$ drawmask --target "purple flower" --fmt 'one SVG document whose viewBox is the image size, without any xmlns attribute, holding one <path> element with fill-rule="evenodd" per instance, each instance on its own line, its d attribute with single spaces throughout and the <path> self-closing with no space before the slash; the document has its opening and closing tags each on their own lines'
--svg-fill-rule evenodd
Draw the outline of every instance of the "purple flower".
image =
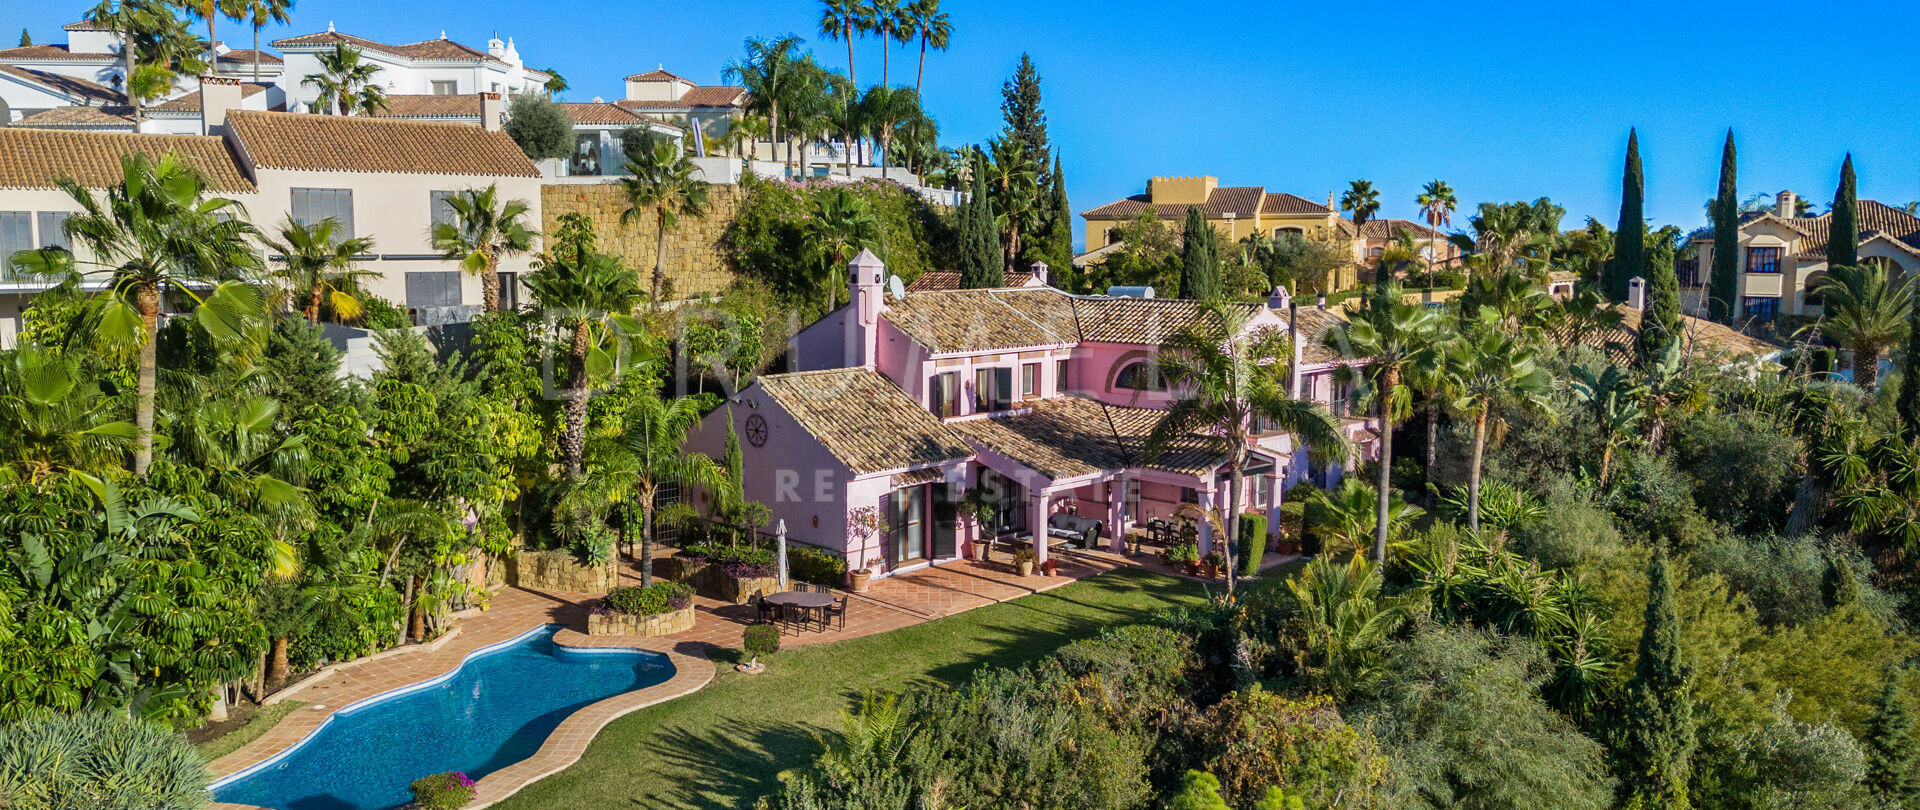
<svg viewBox="0 0 1920 810">
<path fill-rule="evenodd" d="M 472 787 L 476 785 L 476 781 L 472 779 L 463 772 L 455 772 L 452 774 L 459 784 L 466 787 Z"/>
</svg>

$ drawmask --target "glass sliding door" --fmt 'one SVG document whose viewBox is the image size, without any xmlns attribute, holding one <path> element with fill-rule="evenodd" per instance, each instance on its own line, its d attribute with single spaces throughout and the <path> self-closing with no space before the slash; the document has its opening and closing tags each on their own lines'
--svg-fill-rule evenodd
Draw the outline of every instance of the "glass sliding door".
<svg viewBox="0 0 1920 810">
<path fill-rule="evenodd" d="M 912 486 L 893 491 L 889 497 L 890 515 L 890 535 L 889 552 L 891 564 L 896 567 L 926 559 L 927 521 L 925 491 L 923 486 Z"/>
<path fill-rule="evenodd" d="M 958 519 L 953 486 L 943 483 L 936 483 L 930 487 L 930 496 L 932 516 L 931 537 L 931 557 L 936 560 L 954 557 L 958 555 L 957 540 Z"/>
</svg>

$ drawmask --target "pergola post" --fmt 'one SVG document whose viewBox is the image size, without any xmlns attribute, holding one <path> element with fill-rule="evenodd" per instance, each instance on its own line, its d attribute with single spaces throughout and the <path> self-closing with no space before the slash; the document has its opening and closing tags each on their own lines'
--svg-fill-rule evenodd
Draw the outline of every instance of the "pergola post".
<svg viewBox="0 0 1920 810">
<path fill-rule="evenodd" d="M 1216 493 L 1212 476 L 1208 474 L 1205 487 L 1198 490 L 1198 506 L 1209 514 L 1215 513 Z M 1202 557 L 1212 552 L 1212 526 L 1210 521 L 1202 519 L 1197 521 L 1198 541 L 1198 551 Z"/>
<path fill-rule="evenodd" d="M 1049 491 L 1042 489 L 1037 489 L 1034 495 L 1029 517 L 1031 526 L 1033 548 L 1037 556 L 1036 567 L 1044 565 L 1048 558 L 1048 545 Z"/>
<path fill-rule="evenodd" d="M 1110 531 L 1110 550 L 1117 553 L 1124 553 L 1126 544 L 1127 530 L 1126 525 L 1132 517 L 1126 514 L 1126 493 L 1130 484 L 1126 478 L 1117 477 L 1108 482 L 1108 523 Z"/>
</svg>

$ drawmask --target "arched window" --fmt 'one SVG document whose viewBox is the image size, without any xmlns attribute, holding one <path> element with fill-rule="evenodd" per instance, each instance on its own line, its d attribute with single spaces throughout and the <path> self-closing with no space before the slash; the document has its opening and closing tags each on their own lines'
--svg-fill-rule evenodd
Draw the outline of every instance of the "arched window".
<svg viewBox="0 0 1920 810">
<path fill-rule="evenodd" d="M 1828 276 L 1824 270 L 1810 274 L 1805 281 L 1805 291 L 1803 299 L 1803 306 L 1823 306 L 1823 298 L 1819 292 L 1819 284 Z"/>
<path fill-rule="evenodd" d="M 1299 235 L 1304 235 L 1304 230 L 1297 227 L 1283 227 L 1275 229 L 1274 236 L 1276 236 L 1289 233 Z"/>
<path fill-rule="evenodd" d="M 1134 362 L 1126 366 L 1116 375 L 1114 387 L 1118 389 L 1141 390 L 1166 390 L 1166 380 L 1145 360 Z"/>
</svg>

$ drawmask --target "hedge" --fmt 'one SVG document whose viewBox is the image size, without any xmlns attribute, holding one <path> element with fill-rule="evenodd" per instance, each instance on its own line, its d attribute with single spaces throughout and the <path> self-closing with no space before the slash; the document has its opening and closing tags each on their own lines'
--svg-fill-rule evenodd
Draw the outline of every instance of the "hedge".
<svg viewBox="0 0 1920 810">
<path fill-rule="evenodd" d="M 1267 519 L 1265 515 L 1257 514 L 1242 514 L 1239 518 L 1240 544 L 1239 555 L 1242 576 L 1257 576 L 1266 546 L 1267 538 Z"/>
</svg>

